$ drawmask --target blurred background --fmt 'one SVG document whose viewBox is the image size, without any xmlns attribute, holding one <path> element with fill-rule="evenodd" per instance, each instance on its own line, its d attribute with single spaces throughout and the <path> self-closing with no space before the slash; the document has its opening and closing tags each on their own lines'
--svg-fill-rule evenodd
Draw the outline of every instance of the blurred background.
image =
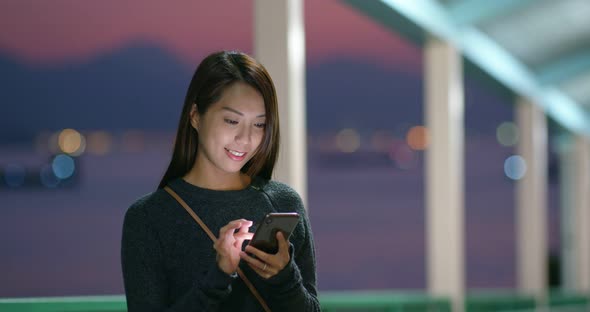
<svg viewBox="0 0 590 312">
<path fill-rule="evenodd" d="M 154 191 L 169 161 L 185 92 L 195 67 L 206 54 L 222 49 L 235 49 L 253 54 L 253 1 L 221 1 L 181 0 L 173 2 L 134 0 L 76 1 L 72 0 L 34 1 L 6 0 L 0 1 L 0 297 L 15 297 L 123 294 L 119 253 L 123 215 L 131 203 L 143 194 Z M 423 84 L 422 49 L 347 5 L 335 0 L 305 1 L 308 174 L 308 207 L 316 241 L 319 290 L 394 289 L 425 289 L 425 255 L 424 151 L 428 146 L 423 125 Z M 481 79 L 465 75 L 466 286 L 470 288 L 515 288 L 514 184 L 523 175 L 510 164 L 518 138 L 513 115 L 514 98 Z M 549 251 L 559 254 L 559 182 L 554 139 L 549 139 Z M 559 258 L 552 256 L 550 282 L 557 286 Z M 559 128 L 550 121 L 550 136 Z"/>
</svg>

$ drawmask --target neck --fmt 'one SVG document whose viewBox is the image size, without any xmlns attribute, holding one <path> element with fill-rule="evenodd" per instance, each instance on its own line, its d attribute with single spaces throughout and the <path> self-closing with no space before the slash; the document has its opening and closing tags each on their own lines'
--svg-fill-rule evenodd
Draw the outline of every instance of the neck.
<svg viewBox="0 0 590 312">
<path fill-rule="evenodd" d="M 202 188 L 217 190 L 241 190 L 247 187 L 250 183 L 251 178 L 245 174 L 238 172 L 234 173 L 206 172 L 207 170 L 200 170 L 196 164 L 183 178 L 187 182 Z"/>
</svg>

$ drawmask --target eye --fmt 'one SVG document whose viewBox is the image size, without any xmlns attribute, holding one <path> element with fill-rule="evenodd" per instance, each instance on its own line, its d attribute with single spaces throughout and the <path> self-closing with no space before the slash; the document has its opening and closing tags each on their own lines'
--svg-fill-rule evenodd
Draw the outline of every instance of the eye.
<svg viewBox="0 0 590 312">
<path fill-rule="evenodd" d="M 238 123 L 238 122 L 234 120 L 228 119 L 227 118 L 223 120 L 228 124 L 233 125 L 239 124 Z"/>
<path fill-rule="evenodd" d="M 258 128 L 263 129 L 267 126 L 266 125 L 265 123 L 256 123 L 254 126 Z"/>
</svg>

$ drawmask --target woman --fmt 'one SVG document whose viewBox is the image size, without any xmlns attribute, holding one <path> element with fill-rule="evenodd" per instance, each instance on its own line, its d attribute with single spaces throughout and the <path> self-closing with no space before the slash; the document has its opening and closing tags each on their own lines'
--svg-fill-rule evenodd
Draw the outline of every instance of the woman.
<svg viewBox="0 0 590 312">
<path fill-rule="evenodd" d="M 272 80 L 263 66 L 248 55 L 238 52 L 221 51 L 210 55 L 201 62 L 189 86 L 181 116 L 171 162 L 157 190 L 139 199 L 128 209 L 124 221 L 121 256 L 128 311 L 262 311 L 265 303 L 272 311 L 320 311 L 316 287 L 315 256 L 312 233 L 301 199 L 296 192 L 284 184 L 270 180 L 277 157 L 279 144 L 279 125 L 276 93 Z M 281 212 L 298 212 L 302 218 L 288 241 L 278 232 L 279 251 L 275 254 L 267 254 L 251 246 L 242 249 L 243 242 L 252 238 L 253 223 L 272 211 Z M 166 185 L 183 199 L 217 237 L 215 244 L 175 199 L 165 189 Z M 263 304 L 254 296 L 241 277 L 236 275 L 239 266 L 262 298 Z"/>
</svg>

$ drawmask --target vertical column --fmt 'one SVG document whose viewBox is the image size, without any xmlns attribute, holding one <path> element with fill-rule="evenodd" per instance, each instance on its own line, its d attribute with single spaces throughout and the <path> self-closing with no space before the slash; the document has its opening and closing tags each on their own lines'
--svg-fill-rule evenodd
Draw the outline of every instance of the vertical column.
<svg viewBox="0 0 590 312">
<path fill-rule="evenodd" d="M 565 289 L 580 293 L 590 293 L 590 170 L 590 140 L 580 135 L 570 135 L 562 145 L 560 150 L 562 158 L 560 168 L 561 175 L 562 217 L 562 266 L 563 285 Z"/>
<path fill-rule="evenodd" d="M 275 171 L 274 178 L 290 185 L 299 193 L 306 204 L 307 196 L 307 156 L 306 133 L 305 84 L 305 41 L 303 7 L 303 0 L 254 0 L 254 53 L 256 57 L 268 70 L 276 87 L 279 105 L 279 114 L 281 126 L 281 144 L 278 162 Z"/>
<path fill-rule="evenodd" d="M 541 108 L 525 98 L 518 98 L 516 108 L 516 119 L 520 129 L 520 139 L 517 148 L 517 153 L 522 156 L 526 165 L 526 171 L 523 178 L 517 181 L 516 205 L 517 261 L 517 286 L 520 291 L 536 296 L 542 304 L 545 298 L 547 290 L 547 265 L 548 261 L 547 242 L 547 172 L 548 165 L 547 158 L 547 124 L 545 115 Z"/>
<path fill-rule="evenodd" d="M 431 294 L 450 297 L 453 305 L 453 311 L 463 311 L 465 287 L 464 274 L 464 125 L 464 102 L 462 58 L 459 52 L 447 42 L 432 38 L 424 45 L 425 87 L 425 121 L 428 129 L 430 145 L 426 151 L 426 169 L 425 173 L 426 191 L 427 263 L 427 275 L 428 289 Z"/>
<path fill-rule="evenodd" d="M 573 186 L 575 190 L 573 197 L 573 205 L 576 216 L 576 222 L 575 226 L 577 229 L 576 234 L 575 245 L 577 264 L 577 272 L 576 291 L 582 293 L 590 293 L 590 139 L 581 135 L 576 135 L 574 150 L 574 162 L 577 170 L 573 172 L 572 180 L 574 181 Z"/>
<path fill-rule="evenodd" d="M 559 180 L 560 196 L 559 200 L 560 206 L 560 241 L 561 239 L 560 261 L 561 285 L 564 290 L 571 291 L 575 290 L 576 274 L 575 239 L 577 229 L 575 225 L 576 221 L 575 210 L 572 197 L 575 193 L 574 186 L 573 175 L 576 170 L 574 160 L 574 154 L 572 140 L 572 134 L 561 134 L 556 140 L 557 150 L 559 158 Z"/>
</svg>

